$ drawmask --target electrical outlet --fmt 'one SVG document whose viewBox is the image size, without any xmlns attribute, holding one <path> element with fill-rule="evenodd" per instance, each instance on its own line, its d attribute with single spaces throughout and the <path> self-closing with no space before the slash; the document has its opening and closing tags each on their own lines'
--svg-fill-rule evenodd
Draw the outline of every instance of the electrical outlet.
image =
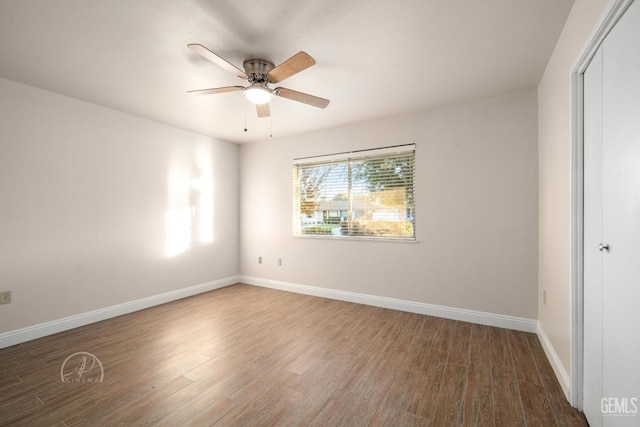
<svg viewBox="0 0 640 427">
<path fill-rule="evenodd" d="M 4 291 L 0 292 L 0 304 L 7 304 L 11 303 L 11 291 Z"/>
<path fill-rule="evenodd" d="M 262 264 L 263 260 L 262 261 L 262 256 L 259 256 L 258 259 L 258 264 Z"/>
<path fill-rule="evenodd" d="M 547 303 L 547 295 L 546 290 L 543 290 L 542 301 L 543 299 L 543 304 L 546 305 Z"/>
<path fill-rule="evenodd" d="M 278 258 L 277 263 L 278 266 L 282 266 L 282 258 Z"/>
</svg>

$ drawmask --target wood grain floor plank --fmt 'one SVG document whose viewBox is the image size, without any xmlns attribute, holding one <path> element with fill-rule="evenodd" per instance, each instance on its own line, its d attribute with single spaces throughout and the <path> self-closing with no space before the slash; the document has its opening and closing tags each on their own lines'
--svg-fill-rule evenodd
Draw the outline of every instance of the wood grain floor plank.
<svg viewBox="0 0 640 427">
<path fill-rule="evenodd" d="M 520 397 L 520 392 L 515 374 L 512 367 L 508 367 L 498 363 L 491 364 L 492 374 L 493 404 L 494 408 L 494 420 L 496 426 L 526 426 L 526 420 L 523 406 Z"/>
<path fill-rule="evenodd" d="M 444 374 L 437 407 L 433 421 L 433 425 L 462 425 L 464 420 L 465 414 L 469 410 L 466 406 L 467 400 L 464 399 L 467 382 L 468 367 L 451 363 L 447 363 Z"/>
<path fill-rule="evenodd" d="M 453 343 L 453 338 L 456 326 L 458 322 L 456 321 L 444 321 L 439 324 L 438 331 L 433 343 L 433 350 L 448 354 L 451 347 Z"/>
<path fill-rule="evenodd" d="M 484 426 L 495 426 L 494 413 L 493 390 L 490 364 L 473 361 L 468 367 L 468 376 L 463 399 L 465 411 L 463 415 L 461 425 Z"/>
<path fill-rule="evenodd" d="M 510 346 L 508 342 L 506 330 L 501 328 L 489 327 L 489 331 L 491 355 L 491 359 L 492 363 L 499 364 L 508 367 L 512 367 L 513 363 Z"/>
<path fill-rule="evenodd" d="M 583 414 L 578 417 L 571 415 L 559 414 L 555 413 L 558 427 L 590 427 L 586 419 Z"/>
<path fill-rule="evenodd" d="M 467 322 L 457 322 L 455 330 L 453 334 L 448 362 L 454 364 L 465 366 L 469 366 L 471 347 L 470 343 L 471 341 L 471 324 Z"/>
<path fill-rule="evenodd" d="M 489 327 L 482 325 L 472 324 L 471 329 L 470 360 L 467 381 L 464 398 L 466 410 L 463 419 L 463 425 L 467 426 L 495 426 L 494 413 L 493 390 L 492 378 L 491 361 L 490 338 Z"/>
<path fill-rule="evenodd" d="M 473 363 L 483 364 L 490 366 L 492 360 L 491 353 L 492 347 L 490 329 L 488 326 L 476 324 L 471 324 L 470 362 Z"/>
<path fill-rule="evenodd" d="M 36 414 L 41 411 L 44 407 L 43 403 L 38 400 L 35 396 L 30 396 L 16 402 L 9 407 L 2 410 L 0 410 L 0 425 L 29 425 L 33 423 L 32 414 Z M 46 414 L 46 411 L 41 413 Z"/>
<path fill-rule="evenodd" d="M 8 373 L 0 377 L 0 393 L 1 393 L 3 389 L 12 388 L 10 387 L 16 386 L 21 383 L 23 382 L 20 377 L 16 375 L 12 375 L 11 373 Z"/>
<path fill-rule="evenodd" d="M 543 373 L 541 376 L 545 392 L 552 409 L 555 414 L 563 414 L 574 418 L 585 425 L 584 420 L 584 415 L 569 404 L 559 383 L 552 370 Z"/>
<path fill-rule="evenodd" d="M 116 425 L 142 425 L 147 424 L 159 415 L 162 415 L 171 408 L 166 405 L 167 398 L 175 395 L 193 382 L 184 377 L 180 376 L 168 382 L 154 388 L 150 392 L 127 404 L 120 405 L 107 413 L 103 413 L 97 416 L 93 414 L 76 421 L 84 423 L 86 422 L 96 425 L 104 425 L 108 423 Z M 70 425 L 74 425 L 74 421 L 69 419 L 65 422 Z"/>
<path fill-rule="evenodd" d="M 216 425 L 234 406 L 234 402 L 228 398 L 224 397 L 215 401 L 209 405 L 198 410 L 194 413 L 190 413 L 191 417 L 181 425 L 185 427 L 199 427 Z M 173 425 L 168 425 L 168 427 L 176 427 Z"/>
<path fill-rule="evenodd" d="M 309 423 L 304 425 L 323 427 L 322 426 L 348 425 L 343 423 L 354 415 L 350 413 L 349 404 L 353 401 L 354 397 L 349 395 L 349 393 L 344 393 L 337 397 L 329 398 Z"/>
<path fill-rule="evenodd" d="M 516 376 L 518 380 L 541 386 L 543 384 L 539 374 L 537 365 L 527 338 L 528 333 L 517 331 L 507 331 L 507 338 L 511 349 Z"/>
<path fill-rule="evenodd" d="M 408 408 L 406 412 L 412 413 L 427 419 L 432 420 L 440 404 L 445 402 L 440 400 L 441 392 L 445 380 L 444 376 L 447 363 L 448 353 L 433 351 L 427 356 L 429 359 L 426 368 L 422 373 L 408 372 L 411 377 L 411 381 L 416 384 L 408 391 L 412 392 L 408 396 Z M 401 387 L 401 383 L 395 383 L 395 387 Z"/>
<path fill-rule="evenodd" d="M 527 425 L 534 426 L 552 426 L 557 424 L 557 422 L 550 405 L 543 387 L 522 381 L 519 385 L 524 412 L 527 421 Z"/>
<path fill-rule="evenodd" d="M 379 410 L 369 424 L 372 427 L 401 426 L 429 427 L 433 425 L 431 420 L 412 413 L 397 409 L 390 409 L 386 408 L 383 410 Z M 390 404 L 388 408 L 394 408 L 394 404 Z"/>
<path fill-rule="evenodd" d="M 390 386 L 391 382 L 395 376 L 395 372 L 394 364 L 378 358 L 376 365 L 371 368 L 356 387 L 347 390 L 355 397 L 351 399 L 350 408 L 350 412 L 364 419 L 370 419 L 382 402 Z"/>
<path fill-rule="evenodd" d="M 550 363 L 546 356 L 540 341 L 536 335 L 530 333 L 527 337 L 541 378 L 545 393 L 547 394 L 549 404 L 551 405 L 552 409 L 555 414 L 565 414 L 577 419 L 580 425 L 584 425 L 584 415 L 570 406 L 554 373 Z"/>
</svg>

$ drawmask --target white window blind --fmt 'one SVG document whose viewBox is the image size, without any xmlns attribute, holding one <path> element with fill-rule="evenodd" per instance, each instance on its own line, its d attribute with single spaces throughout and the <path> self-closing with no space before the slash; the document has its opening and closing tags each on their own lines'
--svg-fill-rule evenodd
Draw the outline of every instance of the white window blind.
<svg viewBox="0 0 640 427">
<path fill-rule="evenodd" d="M 313 236 L 415 240 L 415 195 L 414 188 L 415 166 L 415 144 L 409 144 L 385 148 L 294 159 L 293 175 L 294 183 L 294 236 Z"/>
</svg>

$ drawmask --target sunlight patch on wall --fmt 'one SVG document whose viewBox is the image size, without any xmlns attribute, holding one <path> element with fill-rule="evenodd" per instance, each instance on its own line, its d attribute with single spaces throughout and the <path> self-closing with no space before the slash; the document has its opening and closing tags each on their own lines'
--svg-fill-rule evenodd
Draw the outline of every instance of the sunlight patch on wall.
<svg viewBox="0 0 640 427">
<path fill-rule="evenodd" d="M 211 155 L 207 152 L 200 152 L 197 158 L 198 166 L 200 177 L 192 182 L 192 187 L 197 188 L 199 195 L 198 238 L 200 243 L 205 244 L 213 242 L 213 180 L 211 160 Z"/>
<path fill-rule="evenodd" d="M 191 211 L 187 208 L 181 209 L 171 209 L 166 212 L 166 226 L 167 230 L 166 235 L 166 253 L 167 257 L 171 257 L 186 251 L 191 245 L 191 238 L 190 234 L 191 226 Z"/>
<path fill-rule="evenodd" d="M 165 251 L 167 257 L 173 257 L 186 251 L 196 244 L 211 244 L 214 238 L 213 227 L 213 180 L 211 158 L 208 150 L 202 150 L 196 155 L 195 163 L 190 169 L 182 165 L 173 165 L 169 173 L 168 186 L 168 198 L 169 204 L 166 214 L 166 246 Z"/>
</svg>

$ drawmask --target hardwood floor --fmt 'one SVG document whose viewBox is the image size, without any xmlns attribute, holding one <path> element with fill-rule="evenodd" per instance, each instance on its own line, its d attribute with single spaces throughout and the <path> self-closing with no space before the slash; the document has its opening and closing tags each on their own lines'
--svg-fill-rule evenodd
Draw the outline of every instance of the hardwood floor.
<svg viewBox="0 0 640 427">
<path fill-rule="evenodd" d="M 0 350 L 0 425 L 50 426 L 145 425 L 182 426 L 235 425 L 402 426 L 585 426 L 584 417 L 567 403 L 536 336 L 532 334 L 243 285 L 236 285 Z M 75 356 L 75 365 L 63 369 L 70 383 L 61 381 L 61 369 L 66 358 L 77 352 L 90 352 L 102 363 L 104 378 L 98 383 L 99 365 L 77 363 L 83 356 Z"/>
</svg>

